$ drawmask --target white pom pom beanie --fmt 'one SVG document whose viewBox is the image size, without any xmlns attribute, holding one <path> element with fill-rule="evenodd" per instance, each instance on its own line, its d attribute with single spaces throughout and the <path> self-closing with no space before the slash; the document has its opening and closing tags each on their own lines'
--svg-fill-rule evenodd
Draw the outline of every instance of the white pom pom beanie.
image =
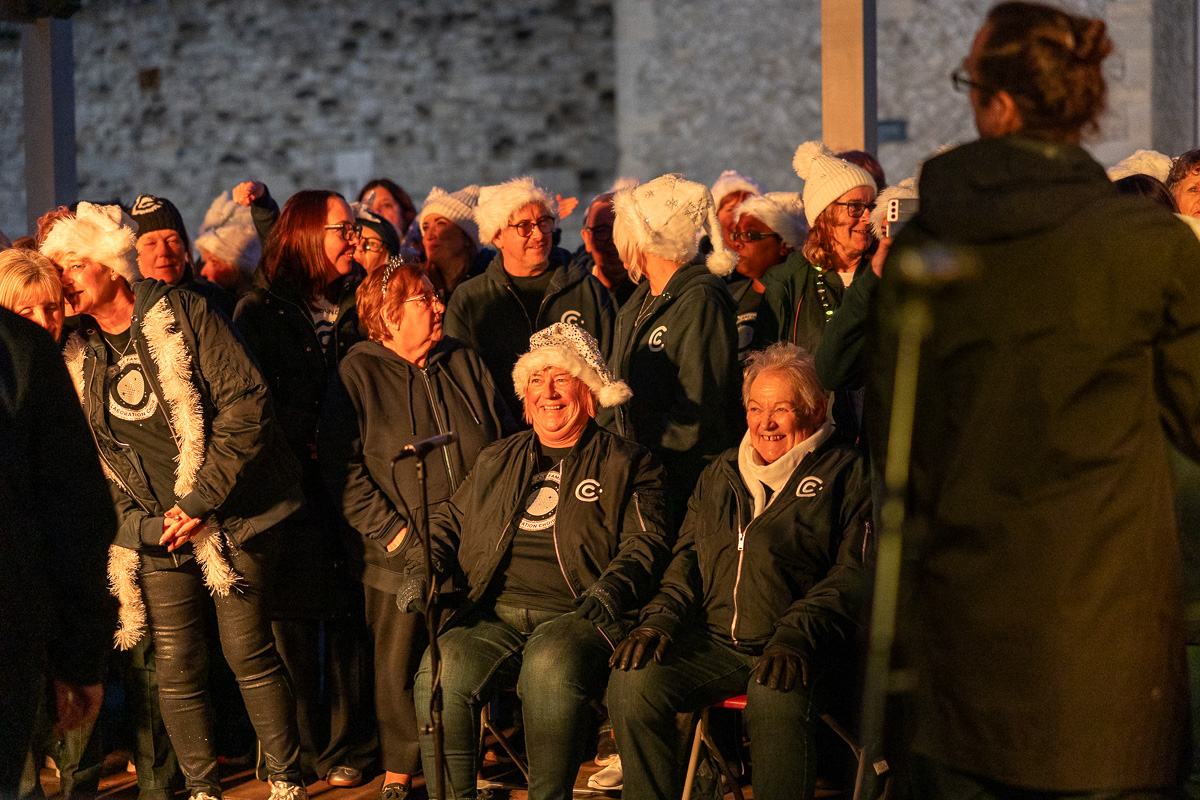
<svg viewBox="0 0 1200 800">
<path fill-rule="evenodd" d="M 74 217 L 60 219 L 51 228 L 40 248 L 41 253 L 53 261 L 59 262 L 69 254 L 94 260 L 113 270 L 131 284 L 141 279 L 137 261 L 136 238 L 137 224 L 118 205 L 102 206 L 83 201 L 79 203 Z"/>
<path fill-rule="evenodd" d="M 807 221 L 810 227 L 825 209 L 845 193 L 860 186 L 869 187 L 874 192 L 877 188 L 874 178 L 864 169 L 836 157 L 820 141 L 811 141 L 800 145 L 794 155 L 793 166 L 798 176 L 805 181 L 803 201 Z"/>
<path fill-rule="evenodd" d="M 478 185 L 470 185 L 455 192 L 449 193 L 435 186 L 426 198 L 416 221 L 419 230 L 427 215 L 435 213 L 457 224 L 478 247 L 480 243 L 480 233 L 475 214 L 480 198 L 481 190 Z"/>
<path fill-rule="evenodd" d="M 707 258 L 706 265 L 711 272 L 723 277 L 731 273 L 736 265 L 738 256 L 725 248 L 721 228 L 711 193 L 704 185 L 684 179 L 681 174 L 668 174 L 631 189 L 616 192 L 613 201 L 615 216 L 614 229 L 619 228 L 634 240 L 641 251 L 678 263 L 685 263 L 696 255 L 701 234 L 707 233 L 714 250 Z"/>
</svg>

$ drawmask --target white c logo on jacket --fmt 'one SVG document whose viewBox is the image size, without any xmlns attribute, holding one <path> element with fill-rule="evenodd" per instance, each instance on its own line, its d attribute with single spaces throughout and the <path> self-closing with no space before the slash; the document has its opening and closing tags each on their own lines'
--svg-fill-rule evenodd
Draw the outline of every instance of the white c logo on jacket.
<svg viewBox="0 0 1200 800">
<path fill-rule="evenodd" d="M 648 339 L 649 349 L 653 352 L 658 352 L 662 350 L 664 346 L 664 338 L 667 331 L 667 326 L 662 325 L 652 331 Z"/>
<path fill-rule="evenodd" d="M 581 312 L 574 310 L 568 310 L 561 315 L 560 320 L 562 323 L 580 326 L 582 325 L 583 319 Z"/>
<path fill-rule="evenodd" d="M 819 477 L 809 475 L 802 479 L 797 487 L 796 494 L 797 497 L 815 497 L 818 491 L 823 488 L 823 482 Z"/>
<path fill-rule="evenodd" d="M 577 486 L 574 493 L 576 498 L 583 502 L 596 502 L 603 489 L 595 479 L 583 479 Z"/>
</svg>

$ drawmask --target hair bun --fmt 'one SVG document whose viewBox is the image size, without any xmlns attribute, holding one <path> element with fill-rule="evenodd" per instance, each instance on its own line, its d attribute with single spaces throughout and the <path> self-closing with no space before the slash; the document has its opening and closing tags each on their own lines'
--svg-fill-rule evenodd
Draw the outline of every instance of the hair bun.
<svg viewBox="0 0 1200 800">
<path fill-rule="evenodd" d="M 1113 43 L 1107 34 L 1105 21 L 1098 19 L 1075 17 L 1072 24 L 1074 39 L 1073 55 L 1081 62 L 1089 66 L 1099 65 L 1111 52 L 1113 48 Z"/>
</svg>

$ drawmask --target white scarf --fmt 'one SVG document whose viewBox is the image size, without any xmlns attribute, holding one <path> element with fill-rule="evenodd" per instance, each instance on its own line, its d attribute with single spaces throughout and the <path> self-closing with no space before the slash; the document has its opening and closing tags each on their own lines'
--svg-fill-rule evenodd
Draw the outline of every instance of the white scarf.
<svg viewBox="0 0 1200 800">
<path fill-rule="evenodd" d="M 753 518 L 757 518 L 775 498 L 791 476 L 793 472 L 806 455 L 815 450 L 833 431 L 833 423 L 825 422 L 822 427 L 770 464 L 762 464 L 760 456 L 752 447 L 750 431 L 746 432 L 739 447 L 738 460 L 739 473 L 753 500 Z M 767 500 L 765 486 L 772 490 L 771 499 Z"/>
</svg>

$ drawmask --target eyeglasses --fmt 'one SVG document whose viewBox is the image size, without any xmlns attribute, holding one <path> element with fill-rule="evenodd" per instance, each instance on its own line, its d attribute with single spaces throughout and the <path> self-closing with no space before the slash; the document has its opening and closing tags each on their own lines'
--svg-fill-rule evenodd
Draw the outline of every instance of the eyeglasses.
<svg viewBox="0 0 1200 800">
<path fill-rule="evenodd" d="M 531 235 L 535 226 L 543 234 L 550 234 L 556 226 L 556 219 L 551 216 L 544 216 L 535 221 L 526 220 L 513 224 L 507 226 L 511 228 L 515 228 L 518 234 L 523 238 L 529 238 Z"/>
<path fill-rule="evenodd" d="M 772 238 L 781 239 L 780 234 L 772 232 L 770 233 L 764 233 L 756 231 L 734 231 L 729 234 L 729 238 L 734 242 L 740 242 L 751 243 L 760 241 L 764 239 Z"/>
<path fill-rule="evenodd" d="M 341 223 L 337 224 L 327 225 L 323 226 L 325 230 L 338 231 L 342 239 L 348 242 L 353 240 L 361 236 L 362 228 L 362 224 Z"/>
<path fill-rule="evenodd" d="M 857 201 L 843 202 L 835 201 L 834 205 L 845 207 L 848 213 L 851 218 L 861 218 L 865 212 L 873 211 L 876 207 L 876 202 L 866 203 Z"/>
<path fill-rule="evenodd" d="M 386 250 L 385 246 L 381 239 L 369 238 L 360 236 L 360 243 L 363 250 L 367 252 L 382 252 Z"/>
<path fill-rule="evenodd" d="M 954 90 L 959 92 L 966 93 L 973 89 L 983 92 L 988 90 L 984 85 L 972 80 L 964 67 L 960 67 L 952 72 L 950 76 Z"/>
<path fill-rule="evenodd" d="M 595 235 L 603 237 L 611 237 L 613 229 L 612 225 L 597 225 L 593 226 L 587 226 L 582 229 L 585 230 L 589 230 Z"/>
<path fill-rule="evenodd" d="M 402 303 L 416 302 L 427 308 L 431 308 L 435 302 L 444 305 L 443 294 L 439 289 L 435 291 L 404 299 Z"/>
</svg>

